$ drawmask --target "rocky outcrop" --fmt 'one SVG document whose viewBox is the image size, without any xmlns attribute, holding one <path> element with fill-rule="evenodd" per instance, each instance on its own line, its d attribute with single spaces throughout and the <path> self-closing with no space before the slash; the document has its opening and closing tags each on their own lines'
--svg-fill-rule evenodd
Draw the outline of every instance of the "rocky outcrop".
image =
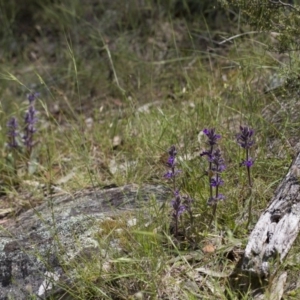
<svg viewBox="0 0 300 300">
<path fill-rule="evenodd" d="M 74 259 L 81 253 L 85 251 L 92 251 L 100 253 L 99 244 L 94 237 L 102 222 L 107 218 L 120 214 L 125 211 L 144 207 L 152 197 L 161 203 L 171 194 L 167 188 L 160 186 L 143 185 L 142 187 L 133 184 L 104 190 L 97 189 L 78 193 L 73 196 L 65 196 L 47 199 L 45 203 L 22 214 L 15 220 L 11 220 L 0 227 L 0 300 L 9 299 L 29 299 L 32 295 L 40 299 L 45 299 L 51 295 L 61 280 L 70 280 L 66 275 L 62 265 Z"/>
</svg>

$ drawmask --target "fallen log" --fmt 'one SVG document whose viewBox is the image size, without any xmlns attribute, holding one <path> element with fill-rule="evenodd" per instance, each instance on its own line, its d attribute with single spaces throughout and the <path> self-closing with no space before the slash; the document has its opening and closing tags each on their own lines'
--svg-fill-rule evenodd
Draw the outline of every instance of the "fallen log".
<svg viewBox="0 0 300 300">
<path fill-rule="evenodd" d="M 259 219 L 249 238 L 241 265 L 241 269 L 247 276 L 250 281 L 255 279 L 261 281 L 269 278 L 275 275 L 278 269 L 290 250 L 300 230 L 300 152 L 291 165 L 287 174 L 282 181 L 275 192 L 275 194 L 269 205 Z"/>
</svg>

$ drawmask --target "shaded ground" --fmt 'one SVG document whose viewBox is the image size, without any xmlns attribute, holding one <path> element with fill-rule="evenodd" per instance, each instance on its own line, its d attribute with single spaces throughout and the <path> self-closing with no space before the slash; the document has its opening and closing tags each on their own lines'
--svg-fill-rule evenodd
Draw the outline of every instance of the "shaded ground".
<svg viewBox="0 0 300 300">
<path fill-rule="evenodd" d="M 190 12 L 183 8 L 181 2 L 170 1 L 169 6 L 164 4 L 158 5 L 153 2 L 133 1 L 126 2 L 120 1 L 103 1 L 95 2 L 87 0 L 85 4 L 73 2 L 70 6 L 59 2 L 46 3 L 41 6 L 30 0 L 31 5 L 17 8 L 15 20 L 3 42 L 4 46 L 1 51 L 2 60 L 9 61 L 5 68 L 9 71 L 18 66 L 16 77 L 28 87 L 40 91 L 50 106 L 54 101 L 56 105 L 52 110 L 57 113 L 62 113 L 68 116 L 72 115 L 68 103 L 74 106 L 75 113 L 86 113 L 103 105 L 107 108 L 120 108 L 127 104 L 128 99 L 136 105 L 165 98 L 180 99 L 183 90 L 191 82 L 194 68 L 207 68 L 206 63 L 215 56 L 224 55 L 224 47 L 217 45 L 223 36 L 228 34 L 229 24 L 233 23 L 235 16 L 229 18 L 223 9 L 216 10 L 214 3 L 189 8 Z M 19 86 L 7 86 L 16 97 L 20 93 Z M 36 73 L 40 76 L 41 84 L 37 83 Z"/>
</svg>

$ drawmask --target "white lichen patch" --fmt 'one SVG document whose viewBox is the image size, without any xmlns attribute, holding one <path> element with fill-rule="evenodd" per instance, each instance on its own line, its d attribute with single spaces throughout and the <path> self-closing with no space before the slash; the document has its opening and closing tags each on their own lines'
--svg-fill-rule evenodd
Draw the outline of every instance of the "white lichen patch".
<svg viewBox="0 0 300 300">
<path fill-rule="evenodd" d="M 41 297 L 42 296 L 44 295 L 46 291 L 48 291 L 52 289 L 56 281 L 57 282 L 59 280 L 60 276 L 58 273 L 54 273 L 46 271 L 44 275 L 45 277 L 45 279 L 40 286 L 38 290 L 38 291 L 37 295 Z"/>
</svg>

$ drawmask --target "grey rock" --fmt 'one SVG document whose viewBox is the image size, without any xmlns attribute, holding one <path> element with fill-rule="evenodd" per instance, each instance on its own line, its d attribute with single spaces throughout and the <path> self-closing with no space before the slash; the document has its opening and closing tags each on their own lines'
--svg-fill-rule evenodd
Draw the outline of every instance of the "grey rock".
<svg viewBox="0 0 300 300">
<path fill-rule="evenodd" d="M 65 282 L 72 281 L 64 272 L 63 265 L 77 258 L 81 252 L 91 256 L 95 252 L 101 255 L 98 242 L 94 239 L 95 232 L 99 231 L 99 223 L 109 217 L 130 210 L 142 208 L 147 208 L 148 201 L 152 196 L 159 202 L 164 202 L 171 193 L 166 187 L 147 185 L 140 186 L 132 184 L 105 190 L 92 190 L 78 193 L 73 196 L 64 196 L 53 199 L 49 198 L 45 203 L 20 215 L 16 220 L 12 220 L 0 227 L 0 300 L 13 299 L 21 300 L 36 297 L 40 299 L 45 299 L 52 295 L 61 280 Z"/>
</svg>

